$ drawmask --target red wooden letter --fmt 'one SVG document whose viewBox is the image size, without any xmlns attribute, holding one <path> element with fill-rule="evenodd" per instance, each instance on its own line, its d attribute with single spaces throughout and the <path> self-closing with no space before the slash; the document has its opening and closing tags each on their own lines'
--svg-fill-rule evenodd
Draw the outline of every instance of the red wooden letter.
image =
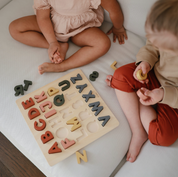
<svg viewBox="0 0 178 177">
<path fill-rule="evenodd" d="M 43 143 L 44 144 L 48 142 L 49 141 L 54 138 L 51 132 L 50 131 L 46 131 L 44 135 L 43 133 L 41 136 L 41 139 Z"/>
<path fill-rule="evenodd" d="M 43 119 L 39 119 L 39 122 L 42 123 L 42 127 L 41 125 L 40 127 L 36 125 L 38 125 L 38 122 L 36 120 L 34 123 L 34 127 L 37 131 L 41 131 L 42 130 L 46 127 L 46 123 Z"/>
<path fill-rule="evenodd" d="M 35 118 L 40 115 L 40 113 L 38 109 L 36 108 L 31 108 L 28 113 L 28 115 L 30 119 L 31 120 Z"/>
<path fill-rule="evenodd" d="M 35 105 L 35 104 L 32 98 L 30 96 L 29 100 L 26 100 L 26 102 L 22 102 L 22 106 L 23 106 L 25 110 L 34 105 Z"/>
<path fill-rule="evenodd" d="M 56 141 L 50 149 L 49 150 L 48 152 L 49 154 L 61 152 L 63 151 L 57 146 L 58 144 Z"/>
</svg>

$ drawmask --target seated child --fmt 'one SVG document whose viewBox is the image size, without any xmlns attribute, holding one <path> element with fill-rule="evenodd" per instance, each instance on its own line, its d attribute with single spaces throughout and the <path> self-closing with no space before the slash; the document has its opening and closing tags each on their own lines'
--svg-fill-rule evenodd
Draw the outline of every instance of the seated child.
<svg viewBox="0 0 178 177">
<path fill-rule="evenodd" d="M 117 37 L 120 44 L 124 44 L 124 38 L 127 39 L 127 35 L 123 26 L 123 15 L 119 3 L 115 0 L 68 0 L 70 1 L 62 0 L 34 0 L 34 8 L 36 15 L 28 16 L 20 18 L 14 21 L 10 24 L 9 29 L 11 36 L 18 41 L 27 45 L 44 48 L 48 48 L 48 53 L 51 63 L 44 63 L 39 66 L 39 73 L 42 74 L 45 72 L 60 72 L 85 65 L 95 60 L 105 54 L 109 50 L 110 46 L 110 41 L 106 34 L 98 28 L 102 23 L 104 19 L 104 13 L 103 8 L 107 10 L 113 23 L 113 27 L 109 30 L 108 34 L 113 33 L 113 41 L 115 42 Z M 65 60 L 65 56 L 68 49 L 68 43 L 69 37 L 73 43 L 81 47 L 79 50 L 67 59 Z"/>
<path fill-rule="evenodd" d="M 141 48 L 137 55 L 136 63 L 128 64 L 117 69 L 113 76 L 108 75 L 106 80 L 107 84 L 114 88 L 119 102 L 124 113 L 129 123 L 132 133 L 132 137 L 127 155 L 127 160 L 131 162 L 135 161 L 140 151 L 142 146 L 148 138 L 153 145 L 168 146 L 174 143 L 178 137 L 178 63 L 178 0 L 158 0 L 152 7 L 145 24 L 146 35 L 148 40 L 145 46 Z M 140 81 L 137 77 L 137 70 L 141 70 L 143 74 L 148 74 L 146 80 Z"/>
</svg>

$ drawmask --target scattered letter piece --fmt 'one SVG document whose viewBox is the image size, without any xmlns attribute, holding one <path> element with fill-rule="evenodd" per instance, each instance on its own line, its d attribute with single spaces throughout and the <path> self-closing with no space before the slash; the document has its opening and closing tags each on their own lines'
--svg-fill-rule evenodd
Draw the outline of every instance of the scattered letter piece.
<svg viewBox="0 0 178 177">
<path fill-rule="evenodd" d="M 114 70 L 118 69 L 114 66 L 118 63 L 116 61 L 115 60 L 111 65 L 110 67 Z"/>
<path fill-rule="evenodd" d="M 83 150 L 83 155 L 77 151 L 76 154 L 78 164 L 80 164 L 81 161 L 79 160 L 81 159 L 85 162 L 89 161 L 87 159 L 87 155 L 85 150 Z"/>
<path fill-rule="evenodd" d="M 92 75 L 91 73 L 89 77 L 91 81 L 95 81 L 96 79 L 97 77 L 98 79 L 99 73 L 97 71 L 93 71 Z"/>
<path fill-rule="evenodd" d="M 24 80 L 24 85 L 25 83 L 24 90 L 27 91 L 30 84 L 31 85 L 32 85 L 32 81 Z"/>
<path fill-rule="evenodd" d="M 14 89 L 15 93 L 16 91 L 15 96 L 18 96 L 21 95 L 19 94 L 24 95 L 24 90 L 22 85 L 18 85 L 14 87 Z"/>
</svg>

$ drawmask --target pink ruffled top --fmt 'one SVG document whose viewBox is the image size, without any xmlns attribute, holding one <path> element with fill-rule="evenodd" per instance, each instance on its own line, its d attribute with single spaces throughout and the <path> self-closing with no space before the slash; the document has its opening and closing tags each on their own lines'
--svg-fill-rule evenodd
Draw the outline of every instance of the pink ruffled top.
<svg viewBox="0 0 178 177">
<path fill-rule="evenodd" d="M 53 23 L 56 36 L 57 40 L 61 41 L 62 42 L 67 42 L 70 37 L 74 36 L 82 31 L 87 28 L 92 27 L 97 27 L 101 26 L 102 22 L 103 22 L 104 18 L 103 8 L 100 6 L 101 2 L 101 0 L 34 0 L 34 6 L 33 6 L 35 10 L 48 9 L 50 9 L 51 13 L 51 19 Z"/>
</svg>

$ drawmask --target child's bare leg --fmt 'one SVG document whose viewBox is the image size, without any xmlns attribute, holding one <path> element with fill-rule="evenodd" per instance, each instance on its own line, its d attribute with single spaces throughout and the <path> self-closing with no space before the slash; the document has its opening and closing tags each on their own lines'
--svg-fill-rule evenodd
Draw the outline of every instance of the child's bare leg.
<svg viewBox="0 0 178 177">
<path fill-rule="evenodd" d="M 138 98 L 135 92 L 130 92 L 132 93 L 125 92 L 115 89 L 116 94 L 119 102 L 124 113 L 128 121 L 132 132 L 132 136 L 129 148 L 127 155 L 127 160 L 131 162 L 134 162 L 136 159 L 140 151 L 142 146 L 148 138 L 147 139 L 147 134 L 141 122 L 140 115 L 140 107 Z"/>
<path fill-rule="evenodd" d="M 45 72 L 60 72 L 85 65 L 97 59 L 103 55 L 109 50 L 110 46 L 110 39 L 106 36 L 107 35 L 98 28 L 89 28 L 71 38 L 72 42 L 81 47 L 83 47 L 80 49 L 75 53 L 67 59 L 63 61 L 63 62 L 59 64 L 45 63 L 39 66 L 39 70 L 41 74 Z"/>
<path fill-rule="evenodd" d="M 140 102 L 140 116 L 142 124 L 144 127 L 148 135 L 149 130 L 149 126 L 150 122 L 156 119 L 157 119 L 157 114 L 153 107 L 152 106 L 148 106 L 142 105 Z"/>
<path fill-rule="evenodd" d="M 16 40 L 24 44 L 31 46 L 43 48 L 48 48 L 49 46 L 49 45 L 45 38 L 41 32 L 41 31 L 39 27 L 36 19 L 36 15 L 31 15 L 33 16 L 29 16 L 23 17 L 13 21 L 9 26 L 9 30 L 12 37 Z"/>
<path fill-rule="evenodd" d="M 28 16 L 20 18 L 12 22 L 11 23 L 9 26 L 9 30 L 12 37 L 16 40 L 24 44 L 35 47 L 45 48 L 49 48 L 49 44 L 46 39 L 41 32 L 37 22 L 36 15 L 31 15 L 33 16 Z M 58 43 L 61 45 L 60 56 L 62 60 L 65 58 L 65 55 L 68 48 L 68 43 Z"/>
</svg>

